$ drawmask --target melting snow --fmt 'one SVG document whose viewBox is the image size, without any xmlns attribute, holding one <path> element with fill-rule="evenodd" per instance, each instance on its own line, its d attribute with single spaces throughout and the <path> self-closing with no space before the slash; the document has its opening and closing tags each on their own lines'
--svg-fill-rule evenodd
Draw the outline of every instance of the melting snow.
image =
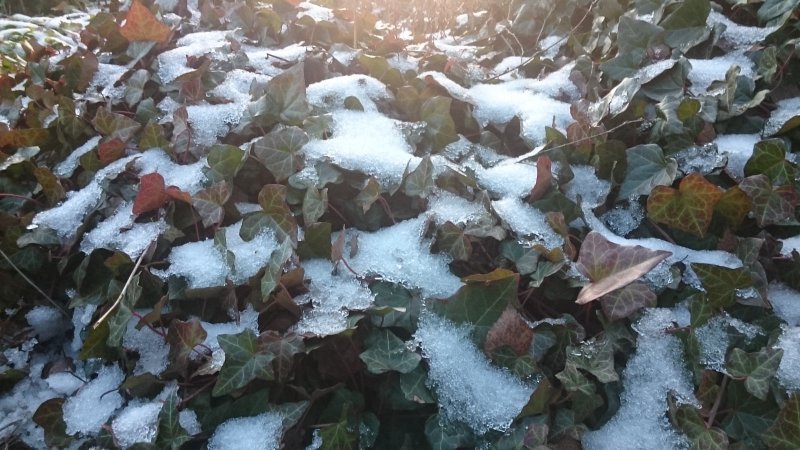
<svg viewBox="0 0 800 450">
<path fill-rule="evenodd" d="M 765 40 L 767 36 L 778 29 L 778 26 L 768 27 L 756 27 L 740 25 L 732 21 L 722 14 L 712 10 L 709 14 L 707 22 L 709 25 L 720 24 L 725 25 L 725 29 L 722 34 L 722 38 L 738 46 L 749 46 Z"/>
<path fill-rule="evenodd" d="M 230 35 L 230 31 L 208 31 L 206 32 L 198 32 L 185 35 L 176 42 L 176 48 L 162 53 L 157 57 L 158 65 L 158 75 L 162 83 L 166 84 L 171 82 L 181 75 L 192 71 L 193 69 L 187 64 L 187 57 L 192 56 L 201 56 L 207 53 L 215 53 L 215 50 L 224 48 L 228 43 L 227 39 Z"/>
<path fill-rule="evenodd" d="M 251 417 L 230 419 L 218 426 L 208 443 L 208 450 L 273 450 L 279 448 L 282 435 L 283 416 L 277 413 L 265 413 L 260 415 Z"/>
<path fill-rule="evenodd" d="M 726 171 L 735 179 L 740 180 L 744 178 L 744 167 L 752 155 L 755 144 L 761 140 L 760 136 L 756 134 L 730 134 L 728 135 L 718 135 L 713 142 L 718 148 L 719 152 L 726 155 L 728 160 Z"/>
<path fill-rule="evenodd" d="M 367 112 L 376 112 L 378 109 L 375 100 L 389 100 L 393 98 L 392 94 L 383 83 L 376 79 L 365 75 L 346 75 L 328 79 L 309 85 L 306 93 L 309 104 L 328 111 L 343 108 L 345 99 L 351 96 L 357 98 Z"/>
<path fill-rule="evenodd" d="M 126 449 L 132 446 L 136 443 L 153 443 L 156 437 L 158 426 L 158 417 L 162 407 L 162 401 L 155 401 L 137 405 L 129 405 L 118 414 L 111 424 L 115 439 L 121 448 Z"/>
<path fill-rule="evenodd" d="M 685 402 L 693 402 L 693 384 L 683 361 L 683 347 L 678 337 L 663 332 L 675 322 L 679 325 L 687 325 L 684 315 L 668 309 L 648 309 L 634 327 L 638 334 L 637 346 L 623 373 L 623 391 L 621 395 L 621 406 L 616 415 L 601 428 L 583 435 L 582 443 L 587 450 L 646 449 L 671 449 L 688 448 L 688 440 L 671 426 L 666 416 L 668 395 L 673 392 Z"/>
<path fill-rule="evenodd" d="M 770 117 L 765 124 L 762 133 L 762 135 L 766 137 L 771 136 L 779 132 L 782 127 L 790 120 L 796 117 L 800 116 L 800 97 L 794 97 L 777 102 L 777 108 L 772 112 Z"/>
<path fill-rule="evenodd" d="M 86 434 L 95 434 L 116 410 L 123 405 L 123 399 L 117 390 L 126 377 L 118 366 L 114 365 L 102 368 L 96 378 L 81 388 L 76 395 L 67 399 L 63 406 L 63 413 L 67 434 L 73 435 L 78 432 Z"/>
<path fill-rule="evenodd" d="M 741 52 L 733 52 L 726 55 L 705 60 L 697 59 L 688 59 L 692 67 L 688 77 L 692 84 L 692 91 L 697 94 L 702 94 L 707 92 L 712 82 L 719 80 L 725 80 L 725 76 L 728 70 L 734 65 L 739 66 L 741 76 L 754 77 L 754 63 Z"/>
<path fill-rule="evenodd" d="M 432 314 L 427 314 L 420 320 L 420 324 L 415 336 L 429 365 L 429 386 L 436 390 L 442 412 L 449 420 L 462 421 L 479 434 L 492 430 L 504 431 L 527 403 L 536 383 L 524 383 L 505 370 L 493 366 L 470 339 L 471 329 L 467 326 L 457 326 L 451 322 Z"/>
<path fill-rule="evenodd" d="M 782 386 L 786 389 L 792 391 L 796 391 L 800 390 L 800 327 L 783 326 L 781 334 L 774 348 L 783 349 L 783 355 L 776 375 Z"/>
<path fill-rule="evenodd" d="M 55 166 L 54 173 L 61 177 L 70 177 L 72 175 L 79 164 L 80 157 L 96 148 L 101 138 L 100 136 L 94 136 L 88 140 L 82 145 L 78 147 L 66 158 Z"/>
</svg>

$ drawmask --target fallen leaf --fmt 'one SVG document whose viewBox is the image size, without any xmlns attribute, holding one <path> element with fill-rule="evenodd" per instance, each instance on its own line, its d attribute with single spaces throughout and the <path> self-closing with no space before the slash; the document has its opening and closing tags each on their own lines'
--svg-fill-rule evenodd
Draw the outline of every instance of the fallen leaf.
<svg viewBox="0 0 800 450">
<path fill-rule="evenodd" d="M 138 0 L 134 0 L 126 16 L 125 22 L 120 29 L 120 33 L 129 41 L 154 41 L 160 43 L 168 42 L 171 33 L 171 29 L 156 18 L 151 11 Z"/>
</svg>

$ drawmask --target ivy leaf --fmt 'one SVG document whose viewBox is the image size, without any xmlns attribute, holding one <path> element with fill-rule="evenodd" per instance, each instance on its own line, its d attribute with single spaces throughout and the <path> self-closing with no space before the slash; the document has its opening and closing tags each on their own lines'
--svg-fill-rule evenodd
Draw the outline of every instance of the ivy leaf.
<svg viewBox="0 0 800 450">
<path fill-rule="evenodd" d="M 250 215 L 245 218 L 240 231 L 240 236 L 246 241 L 250 241 L 260 232 L 265 228 L 270 228 L 278 234 L 279 239 L 288 238 L 295 244 L 297 241 L 297 225 L 294 216 L 286 203 L 286 194 L 287 188 L 283 185 L 265 185 L 258 194 L 258 201 L 263 210 Z"/>
<path fill-rule="evenodd" d="M 568 348 L 566 352 L 566 366 L 572 365 L 577 368 L 582 369 L 592 374 L 602 383 L 607 383 L 619 380 L 619 376 L 614 368 L 613 344 L 608 340 L 604 339 L 599 342 L 585 342 L 578 346 Z"/>
<path fill-rule="evenodd" d="M 306 94 L 306 87 L 304 73 L 304 63 L 301 62 L 284 71 L 270 80 L 266 86 L 266 93 L 252 105 L 250 114 L 257 118 L 263 118 L 266 126 L 279 122 L 289 125 L 301 125 L 308 114 L 309 110 Z"/>
<path fill-rule="evenodd" d="M 322 439 L 322 443 L 321 450 L 355 450 L 357 447 L 357 442 L 358 438 L 355 432 L 355 428 L 349 425 L 346 419 L 334 424 L 323 427 L 320 431 L 320 435 Z"/>
<path fill-rule="evenodd" d="M 473 435 L 470 429 L 462 423 L 458 422 L 450 422 L 444 421 L 439 417 L 439 413 L 429 417 L 425 425 L 425 435 L 430 445 L 433 450 L 455 450 L 459 448 L 470 447 L 473 442 Z"/>
<path fill-rule="evenodd" d="M 388 329 L 375 329 L 365 338 L 364 343 L 366 350 L 359 355 L 360 359 L 366 364 L 369 373 L 380 374 L 392 371 L 396 371 L 402 373 L 409 373 L 417 367 L 421 359 L 420 355 L 408 349 L 404 342 Z"/>
<path fill-rule="evenodd" d="M 128 142 L 141 127 L 139 123 L 134 120 L 123 115 L 108 111 L 105 106 L 101 106 L 97 111 L 91 123 L 94 127 L 96 131 L 102 135 L 107 137 L 111 140 L 117 138 L 124 142 Z"/>
<path fill-rule="evenodd" d="M 681 430 L 685 432 L 692 442 L 692 449 L 723 450 L 728 449 L 729 443 L 728 436 L 720 429 L 716 427 L 708 428 L 696 408 L 689 405 L 681 405 L 674 411 L 673 416 L 676 423 Z"/>
<path fill-rule="evenodd" d="M 271 362 L 274 358 L 273 354 L 269 353 L 252 330 L 248 329 L 238 334 L 219 335 L 218 339 L 220 346 L 225 353 L 225 361 L 212 392 L 213 397 L 224 395 L 243 387 L 256 378 L 267 380 L 274 380 L 274 373 Z"/>
<path fill-rule="evenodd" d="M 127 104 L 132 107 L 136 105 L 141 99 L 144 92 L 144 86 L 149 80 L 149 72 L 145 69 L 138 69 L 128 80 L 125 89 L 124 97 Z"/>
<path fill-rule="evenodd" d="M 125 23 L 120 27 L 119 32 L 123 36 L 129 41 L 154 41 L 160 43 L 168 42 L 171 32 L 170 28 L 161 22 L 138 0 L 134 0 L 126 16 Z"/>
<path fill-rule="evenodd" d="M 433 165 L 429 155 L 426 155 L 415 169 L 406 175 L 403 184 L 403 192 L 410 197 L 419 197 L 424 198 L 435 188 L 433 176 Z"/>
<path fill-rule="evenodd" d="M 474 326 L 474 336 L 478 344 L 482 347 L 488 331 L 500 317 L 507 306 L 516 300 L 519 275 L 505 269 L 497 269 L 487 274 L 471 275 L 462 280 L 466 283 L 453 296 L 446 300 L 436 302 L 431 305 L 433 310 L 456 324 L 468 323 Z"/>
<path fill-rule="evenodd" d="M 155 444 L 156 448 L 176 450 L 180 449 L 183 444 L 191 439 L 179 422 L 178 404 L 179 404 L 177 392 L 172 392 L 165 400 L 159 413 L 157 435 Z"/>
<path fill-rule="evenodd" d="M 724 192 L 715 206 L 714 212 L 720 216 L 725 222 L 729 226 L 733 229 L 737 229 L 751 210 L 753 205 L 748 195 L 737 186 L 733 186 Z"/>
<path fill-rule="evenodd" d="M 736 301 L 736 290 L 747 288 L 752 284 L 751 279 L 747 271 L 741 268 L 732 269 L 709 264 L 693 263 L 691 266 L 701 281 L 707 293 L 708 301 L 711 306 L 716 309 L 722 309 L 733 305 Z"/>
<path fill-rule="evenodd" d="M 665 39 L 666 43 L 673 47 L 678 47 L 697 38 L 705 31 L 707 18 L 710 12 L 710 4 L 709 0 L 685 0 L 670 14 L 659 24 L 667 31 Z"/>
<path fill-rule="evenodd" d="M 331 241 L 331 224 L 326 222 L 319 222 L 306 226 L 303 241 L 299 242 L 298 247 L 298 255 L 303 259 L 330 258 L 332 248 Z"/>
<path fill-rule="evenodd" d="M 631 283 L 648 272 L 672 253 L 660 250 L 656 251 L 639 246 L 621 246 L 608 241 L 599 232 L 591 231 L 586 237 L 581 248 L 577 264 L 578 270 L 590 279 L 591 283 L 583 288 L 579 294 L 576 303 L 584 304 L 610 293 Z"/>
<path fill-rule="evenodd" d="M 440 96 L 435 96 L 424 101 L 420 107 L 419 115 L 421 120 L 427 123 L 426 133 L 432 142 L 432 150 L 435 152 L 458 140 L 455 123 L 450 113 L 452 98 Z"/>
<path fill-rule="evenodd" d="M 115 352 L 108 346 L 107 342 L 110 331 L 108 322 L 104 320 L 98 327 L 90 329 L 88 335 L 85 340 L 78 356 L 80 360 L 87 360 L 91 358 L 101 358 L 107 360 L 112 360 L 115 356 Z"/>
<path fill-rule="evenodd" d="M 377 180 L 373 177 L 369 177 L 366 181 L 364 186 L 355 199 L 355 203 L 361 206 L 364 213 L 365 213 L 371 208 L 372 204 L 379 199 L 381 195 L 380 186 Z"/>
<path fill-rule="evenodd" d="M 654 144 L 645 144 L 632 147 L 626 151 L 627 159 L 627 172 L 618 197 L 626 199 L 636 195 L 649 195 L 653 188 L 660 185 L 671 185 L 677 175 L 678 163 L 672 158 L 666 159 L 660 146 Z"/>
<path fill-rule="evenodd" d="M 489 330 L 487 334 L 484 349 L 487 354 L 492 355 L 498 349 L 504 346 L 508 346 L 518 355 L 522 355 L 526 354 L 533 339 L 533 330 L 530 325 L 526 322 L 515 308 L 511 307 L 507 307 L 498 319 Z"/>
<path fill-rule="evenodd" d="M 759 400 L 748 392 L 742 382 L 734 381 L 727 386 L 725 403 L 730 412 L 722 421 L 722 426 L 729 436 L 738 440 L 743 440 L 748 437 L 757 438 L 760 442 L 760 437 L 764 430 L 774 424 L 779 408 L 774 399 L 770 397 L 765 401 Z"/>
<path fill-rule="evenodd" d="M 154 148 L 168 149 L 169 145 L 169 141 L 165 137 L 164 132 L 161 126 L 151 120 L 145 126 L 139 140 L 139 149 L 146 150 Z"/>
<path fill-rule="evenodd" d="M 224 181 L 231 182 L 244 163 L 245 153 L 241 148 L 230 145 L 214 145 L 210 150 L 207 157 L 208 168 L 204 168 L 204 172 L 208 179 L 213 183 Z"/>
<path fill-rule="evenodd" d="M 446 251 L 454 260 L 468 261 L 472 253 L 472 245 L 462 229 L 451 222 L 447 221 L 437 231 L 437 246 L 442 250 Z"/>
<path fill-rule="evenodd" d="M 230 186 L 223 180 L 204 189 L 195 194 L 191 199 L 191 203 L 197 212 L 201 219 L 204 227 L 210 227 L 216 225 L 221 224 L 224 218 L 224 206 L 228 201 L 232 194 Z"/>
<path fill-rule="evenodd" d="M 722 195 L 721 189 L 708 181 L 699 173 L 692 173 L 681 180 L 678 189 L 666 186 L 658 186 L 653 189 L 647 201 L 648 216 L 654 221 L 666 224 L 674 228 L 691 233 L 700 237 L 704 235 L 711 221 L 714 207 Z"/>
<path fill-rule="evenodd" d="M 140 284 L 140 279 L 141 273 L 137 273 L 132 279 L 119 304 L 115 313 L 108 319 L 109 333 L 107 344 L 111 347 L 117 348 L 121 346 L 123 335 L 127 328 L 128 322 L 133 315 L 133 311 L 136 304 L 141 297 L 143 290 Z"/>
<path fill-rule="evenodd" d="M 37 167 L 32 171 L 37 181 L 41 186 L 49 205 L 55 205 L 64 198 L 66 194 L 64 189 L 55 175 L 48 169 L 44 167 Z"/>
<path fill-rule="evenodd" d="M 259 339 L 265 352 L 272 354 L 274 358 L 272 364 L 277 382 L 285 383 L 289 380 L 294 364 L 295 355 L 305 352 L 306 348 L 302 337 L 293 333 L 283 335 L 271 330 L 262 333 Z"/>
<path fill-rule="evenodd" d="M 399 379 L 401 391 L 406 399 L 415 403 L 424 404 L 428 404 L 435 403 L 435 399 L 427 387 L 427 373 L 423 367 L 419 365 L 409 373 L 400 374 Z"/>
<path fill-rule="evenodd" d="M 0 129 L 0 148 L 3 147 L 8 146 L 12 148 L 22 148 L 43 145 L 50 139 L 50 132 L 45 128 L 25 128 L 23 129 L 13 129 L 8 131 Z"/>
<path fill-rule="evenodd" d="M 260 286 L 262 301 L 266 301 L 271 293 L 278 284 L 283 266 L 293 253 L 292 242 L 288 239 L 284 239 L 279 247 L 272 252 L 264 274 L 260 282 Z"/>
<path fill-rule="evenodd" d="M 167 332 L 166 341 L 169 346 L 169 351 L 170 371 L 177 373 L 184 374 L 189 366 L 191 354 L 194 352 L 195 347 L 206 339 L 207 333 L 203 328 L 198 318 L 192 318 L 187 321 L 183 321 L 176 319 L 171 321 Z"/>
<path fill-rule="evenodd" d="M 764 174 L 747 177 L 739 184 L 739 188 L 747 194 L 753 202 L 753 211 L 759 227 L 784 223 L 794 223 L 794 214 L 798 201 L 797 193 L 791 185 L 783 186 L 775 188 L 769 178 Z"/>
<path fill-rule="evenodd" d="M 315 223 L 327 212 L 328 206 L 328 191 L 326 187 L 320 191 L 315 186 L 310 186 L 306 191 L 303 201 L 302 209 L 304 224 L 307 226 Z"/>
<path fill-rule="evenodd" d="M 71 90 L 79 92 L 85 92 L 98 69 L 99 63 L 97 56 L 91 51 L 74 53 L 70 56 L 62 60 L 60 64 L 64 69 L 64 79 L 68 88 Z"/>
<path fill-rule="evenodd" d="M 184 105 L 174 111 L 173 116 L 173 128 L 171 140 L 172 150 L 176 155 L 184 155 L 189 153 L 191 149 L 192 137 L 192 131 L 188 119 L 188 110 Z"/>
<path fill-rule="evenodd" d="M 726 366 L 731 376 L 738 378 L 744 378 L 746 390 L 756 397 L 761 400 L 765 400 L 769 391 L 769 383 L 776 373 L 781 361 L 783 354 L 783 350 L 765 347 L 757 352 L 752 353 L 748 353 L 739 348 L 734 348 L 728 358 Z"/>
<path fill-rule="evenodd" d="M 574 364 L 567 364 L 562 371 L 556 374 L 556 378 L 560 381 L 566 390 L 573 393 L 578 392 L 588 396 L 593 396 L 596 391 L 595 384 L 582 373 L 578 369 Z"/>
<path fill-rule="evenodd" d="M 643 282 L 635 281 L 630 284 L 620 289 L 615 290 L 601 297 L 600 300 L 601 307 L 608 318 L 613 321 L 629 317 L 633 314 L 645 307 L 655 307 L 657 302 L 657 297 L 650 287 Z"/>
<path fill-rule="evenodd" d="M 253 143 L 252 150 L 256 158 L 271 172 L 278 182 L 282 182 L 298 171 L 301 167 L 302 162 L 298 155 L 303 146 L 309 141 L 308 135 L 300 128 L 292 126 L 275 130 Z"/>
<path fill-rule="evenodd" d="M 167 196 L 165 192 L 165 182 L 161 174 L 154 172 L 140 176 L 139 186 L 139 190 L 135 198 L 133 206 L 133 214 L 140 215 L 158 209 L 167 201 Z"/>
<path fill-rule="evenodd" d="M 44 437 L 45 443 L 48 447 L 65 448 L 72 444 L 73 438 L 66 433 L 66 424 L 63 417 L 63 406 L 65 399 L 60 397 L 56 397 L 45 401 L 37 408 L 31 419 L 44 430 Z"/>
<path fill-rule="evenodd" d="M 758 142 L 754 147 L 753 154 L 747 162 L 744 168 L 744 172 L 745 176 L 749 176 L 761 174 L 768 176 L 774 185 L 784 185 L 794 182 L 796 173 L 795 167 L 791 163 L 785 159 L 786 151 L 784 141 L 780 139 L 771 139 Z"/>
<path fill-rule="evenodd" d="M 125 143 L 119 137 L 102 141 L 98 146 L 98 154 L 101 165 L 107 165 L 123 157 L 125 152 Z"/>
<path fill-rule="evenodd" d="M 792 450 L 800 448 L 800 393 L 795 392 L 791 394 L 781 410 L 773 426 L 768 429 L 763 435 L 762 438 L 769 448 L 781 450 Z"/>
</svg>

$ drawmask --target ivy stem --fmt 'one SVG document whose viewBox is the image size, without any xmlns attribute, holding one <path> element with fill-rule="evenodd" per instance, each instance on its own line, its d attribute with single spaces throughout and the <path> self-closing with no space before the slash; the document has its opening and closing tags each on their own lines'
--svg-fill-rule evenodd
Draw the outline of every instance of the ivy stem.
<svg viewBox="0 0 800 450">
<path fill-rule="evenodd" d="M 11 267 L 31 286 L 50 303 L 60 311 L 65 317 L 69 318 L 69 314 L 64 308 L 63 306 L 56 302 L 48 295 L 41 289 L 16 266 L 2 249 L 0 249 L 0 254 Z"/>
<path fill-rule="evenodd" d="M 137 260 L 135 265 L 115 302 L 112 305 L 98 320 L 93 326 L 93 329 L 97 329 L 97 328 L 116 308 L 120 303 L 128 288 L 133 278 L 142 262 L 147 251 L 152 243 L 142 252 L 142 253 Z"/>
<path fill-rule="evenodd" d="M 722 397 L 725 391 L 730 378 L 728 375 L 724 375 L 723 380 L 721 384 L 720 389 L 713 405 L 706 423 L 706 428 L 709 429 L 711 428 L 714 422 L 720 406 L 722 401 Z"/>
</svg>

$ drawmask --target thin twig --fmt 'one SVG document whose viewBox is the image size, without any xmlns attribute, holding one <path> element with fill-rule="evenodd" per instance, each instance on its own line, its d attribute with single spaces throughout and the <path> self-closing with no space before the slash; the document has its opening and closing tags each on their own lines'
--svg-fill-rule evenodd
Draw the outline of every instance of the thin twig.
<svg viewBox="0 0 800 450">
<path fill-rule="evenodd" d="M 0 249 L 0 253 L 9 265 L 31 286 L 50 303 L 60 311 L 65 317 L 69 318 L 68 312 L 64 309 L 63 305 L 61 305 L 56 302 L 48 295 L 41 289 L 16 266 L 2 249 Z"/>
<path fill-rule="evenodd" d="M 142 253 L 137 260 L 133 269 L 122 289 L 119 295 L 115 301 L 112 305 L 98 320 L 93 326 L 93 329 L 96 329 L 111 313 L 120 303 L 137 271 L 143 260 L 146 253 L 149 248 L 149 245 Z"/>
</svg>

